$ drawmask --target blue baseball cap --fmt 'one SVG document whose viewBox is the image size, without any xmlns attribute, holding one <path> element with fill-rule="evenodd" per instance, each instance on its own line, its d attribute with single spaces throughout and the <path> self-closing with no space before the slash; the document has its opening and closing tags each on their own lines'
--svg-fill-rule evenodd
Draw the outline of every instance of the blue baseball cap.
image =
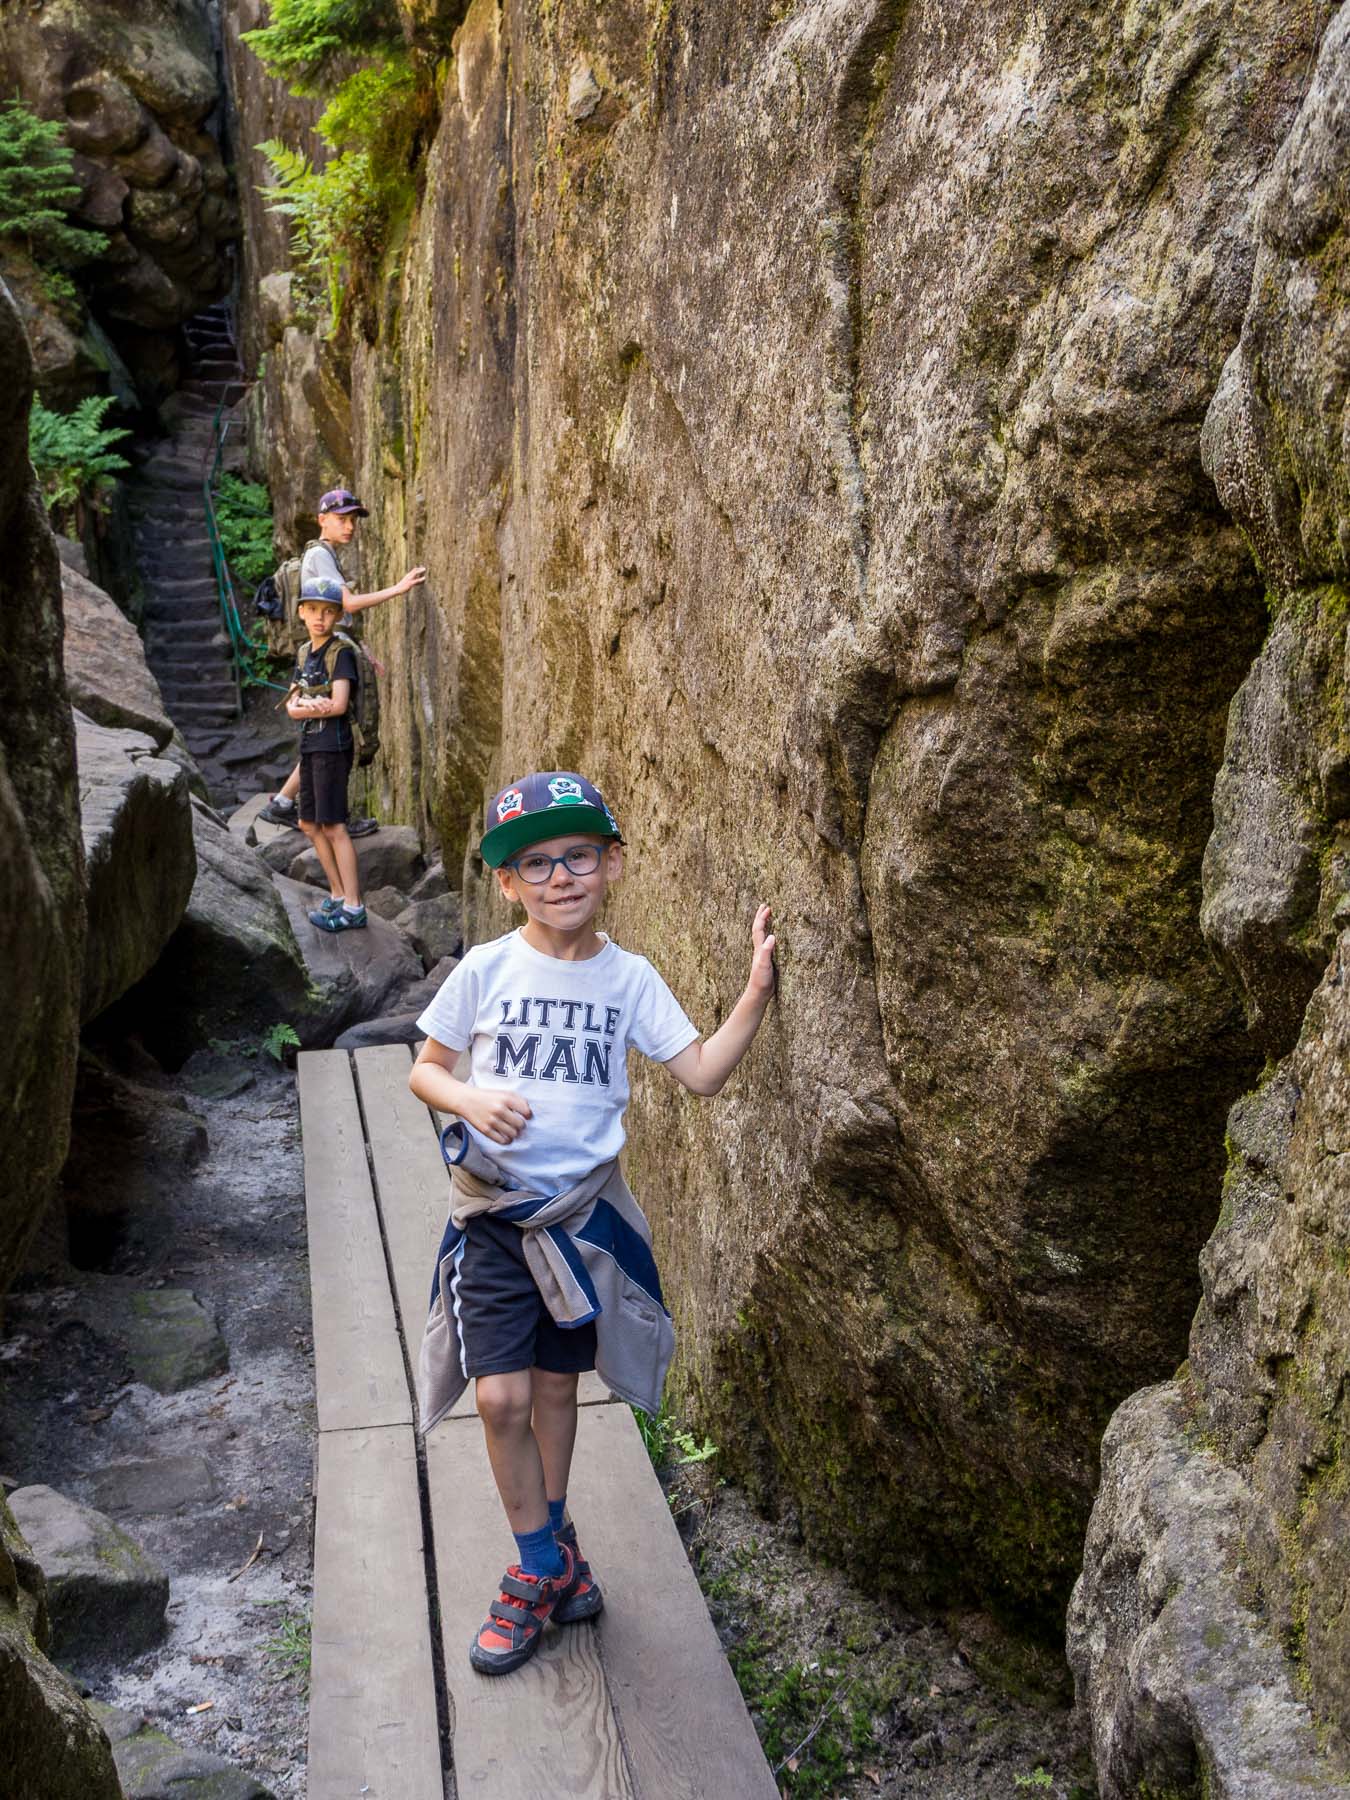
<svg viewBox="0 0 1350 1800">
<path fill-rule="evenodd" d="M 312 578 L 303 584 L 296 605 L 302 604 L 306 601 L 318 601 L 337 607 L 340 611 L 343 607 L 343 586 L 330 578 Z"/>
<path fill-rule="evenodd" d="M 355 495 L 344 488 L 339 487 L 323 494 L 316 510 L 319 515 L 331 512 L 342 514 L 355 514 L 361 517 L 369 516 L 368 511 Z"/>
<path fill-rule="evenodd" d="M 534 772 L 500 790 L 487 807 L 487 829 L 481 843 L 482 860 L 491 868 L 501 868 L 522 849 L 546 839 L 569 835 L 595 835 L 623 842 L 617 823 L 597 788 L 584 777 L 571 771 Z"/>
</svg>

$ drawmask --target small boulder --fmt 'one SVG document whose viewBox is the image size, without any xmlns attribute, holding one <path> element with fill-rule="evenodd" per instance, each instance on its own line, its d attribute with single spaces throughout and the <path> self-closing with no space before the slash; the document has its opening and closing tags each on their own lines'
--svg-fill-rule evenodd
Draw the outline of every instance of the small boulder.
<svg viewBox="0 0 1350 1800">
<path fill-rule="evenodd" d="M 85 1022 L 99 1014 L 150 970 L 182 919 L 197 874 L 187 779 L 182 769 L 157 757 L 154 740 L 140 732 L 106 728 L 75 712 L 76 738 L 82 835 L 85 849 L 88 919 L 82 1012 Z"/>
<path fill-rule="evenodd" d="M 426 966 L 430 967 L 447 957 L 457 954 L 462 942 L 461 910 L 458 896 L 449 894 L 441 897 L 413 902 L 395 919 L 395 923 L 416 947 Z"/>
<path fill-rule="evenodd" d="M 276 877 L 275 886 L 303 956 L 312 1004 L 326 1021 L 327 1042 L 351 1024 L 384 1012 L 392 998 L 416 979 L 421 969 L 416 955 L 401 932 L 377 915 L 369 915 L 365 928 L 331 933 L 314 926 L 308 916 L 323 901 L 323 892 L 284 877 Z"/>
<path fill-rule="evenodd" d="M 237 1765 L 203 1750 L 185 1748 L 148 1723 L 142 1715 L 92 1701 L 91 1710 L 108 1735 L 126 1800 L 275 1800 L 274 1793 Z"/>
<path fill-rule="evenodd" d="M 413 1045 L 420 1042 L 425 1034 L 417 1027 L 419 1012 L 404 1012 L 366 1020 L 344 1031 L 335 1041 L 334 1047 L 343 1050 L 353 1050 L 381 1045 L 396 1044 Z"/>
<path fill-rule="evenodd" d="M 408 894 L 408 899 L 414 902 L 442 897 L 450 892 L 451 888 L 442 863 L 437 861 L 430 864 L 425 872 L 418 880 Z"/>
<path fill-rule="evenodd" d="M 454 968 L 458 966 L 459 958 L 455 956 L 448 956 L 440 959 L 421 980 L 408 988 L 399 996 L 398 1012 L 414 1011 L 419 1014 L 429 1006 Z"/>
<path fill-rule="evenodd" d="M 125 1002 L 128 1029 L 139 1029 L 153 1051 L 174 1067 L 208 1039 L 256 1046 L 267 1031 L 279 1022 L 291 1023 L 305 1044 L 327 1043 L 353 1016 L 344 997 L 312 989 L 311 971 L 265 862 L 206 808 L 193 803 L 193 831 L 197 847 L 198 872 L 185 915 L 152 974 Z M 305 939 L 318 935 L 304 922 Z"/>
<path fill-rule="evenodd" d="M 66 1663 L 121 1659 L 151 1647 L 163 1638 L 170 1583 L 163 1569 L 133 1538 L 101 1513 L 42 1484 L 16 1489 L 8 1504 L 45 1574 L 52 1654 Z"/>
<path fill-rule="evenodd" d="M 413 828 L 405 826 L 381 826 L 377 831 L 352 840 L 357 857 L 359 875 L 363 891 L 390 886 L 409 893 L 423 870 L 424 864 L 419 836 Z M 324 879 L 316 852 L 306 844 L 294 858 L 285 872 L 294 880 L 321 886 Z"/>
<path fill-rule="evenodd" d="M 156 749 L 163 751 L 175 734 L 157 683 L 147 667 L 143 643 L 135 627 L 107 593 L 63 560 L 61 574 L 64 617 L 63 659 L 67 685 L 73 706 L 100 725 L 142 731 L 152 738 Z"/>
<path fill-rule="evenodd" d="M 163 1394 L 176 1393 L 228 1370 L 230 1354 L 213 1317 L 188 1289 L 165 1288 L 131 1291 L 120 1331 L 135 1378 Z"/>
<path fill-rule="evenodd" d="M 368 910 L 376 913 L 386 920 L 394 921 L 409 905 L 409 896 L 394 887 L 384 886 L 364 894 L 364 902 Z"/>
<path fill-rule="evenodd" d="M 99 1506 L 112 1513 L 163 1514 L 176 1512 L 186 1505 L 215 1498 L 220 1486 L 205 1458 L 192 1453 L 147 1460 L 109 1464 L 92 1475 L 92 1484 Z"/>
</svg>

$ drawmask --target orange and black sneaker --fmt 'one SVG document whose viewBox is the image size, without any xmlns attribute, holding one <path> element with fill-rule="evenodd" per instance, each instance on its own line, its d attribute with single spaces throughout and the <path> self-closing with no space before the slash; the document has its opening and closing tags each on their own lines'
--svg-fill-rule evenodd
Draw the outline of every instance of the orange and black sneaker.
<svg viewBox="0 0 1350 1800">
<path fill-rule="evenodd" d="M 602 1592 L 592 1573 L 589 1565 L 580 1553 L 574 1524 L 569 1520 L 554 1536 L 560 1547 L 571 1556 L 575 1565 L 572 1584 L 555 1608 L 552 1615 L 554 1622 L 560 1625 L 594 1618 L 603 1610 L 604 1602 Z"/>
<path fill-rule="evenodd" d="M 517 1564 L 510 1567 L 501 1580 L 499 1594 L 489 1608 L 488 1615 L 469 1649 L 470 1662 L 477 1671 L 489 1675 L 503 1674 L 519 1667 L 536 1652 L 547 1621 L 555 1616 L 560 1602 L 573 1586 L 577 1561 L 566 1545 L 559 1542 L 565 1567 L 558 1577 L 543 1577 L 526 1574 Z"/>
</svg>

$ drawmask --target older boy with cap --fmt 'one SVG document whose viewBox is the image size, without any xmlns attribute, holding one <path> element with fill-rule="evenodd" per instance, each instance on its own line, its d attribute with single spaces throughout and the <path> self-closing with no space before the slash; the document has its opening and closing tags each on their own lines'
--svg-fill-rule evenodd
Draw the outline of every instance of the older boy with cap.
<svg viewBox="0 0 1350 1800">
<path fill-rule="evenodd" d="M 494 797 L 481 850 L 504 895 L 526 912 L 523 927 L 469 950 L 418 1022 L 428 1036 L 409 1079 L 415 1095 L 453 1119 L 442 1139 L 451 1175 L 451 1207 L 419 1362 L 418 1388 L 423 1430 L 433 1427 L 473 1378 L 491 1467 L 518 1549 L 469 1653 L 475 1669 L 504 1674 L 534 1655 L 545 1625 L 594 1617 L 604 1603 L 564 1509 L 577 1422 L 577 1375 L 595 1367 L 615 1394 L 655 1413 L 675 1338 L 652 1256 L 649 1229 L 620 1172 L 629 1047 L 664 1065 L 690 1092 L 716 1095 L 749 1048 L 776 985 L 767 905 L 755 912 L 748 984 L 724 1024 L 704 1042 L 652 964 L 596 930 L 595 922 L 624 861 L 619 826 L 593 784 L 574 772 L 529 774 Z M 471 1054 L 466 1080 L 453 1073 L 464 1050 Z"/>
<path fill-rule="evenodd" d="M 366 927 L 367 917 L 361 898 L 356 854 L 347 829 L 347 789 L 355 741 L 348 713 L 359 677 L 354 651 L 333 636 L 343 612 L 343 592 L 336 582 L 319 579 L 302 586 L 296 609 L 310 639 L 299 659 L 285 705 L 288 715 L 300 723 L 299 825 L 313 844 L 329 884 L 330 896 L 308 918 L 320 929 L 333 932 Z"/>
<path fill-rule="evenodd" d="M 352 492 L 340 487 L 323 494 L 318 507 L 319 539 L 307 546 L 300 565 L 300 592 L 320 581 L 334 582 L 341 593 L 344 615 L 349 617 L 408 591 L 426 580 L 427 569 L 419 566 L 407 572 L 399 582 L 385 589 L 362 594 L 352 593 L 338 559 L 338 552 L 354 540 L 359 519 L 369 516 L 368 511 Z M 299 764 L 259 814 L 263 821 L 295 827 L 300 823 L 296 804 L 300 783 Z M 361 835 L 376 828 L 373 820 L 348 821 L 349 835 Z"/>
</svg>

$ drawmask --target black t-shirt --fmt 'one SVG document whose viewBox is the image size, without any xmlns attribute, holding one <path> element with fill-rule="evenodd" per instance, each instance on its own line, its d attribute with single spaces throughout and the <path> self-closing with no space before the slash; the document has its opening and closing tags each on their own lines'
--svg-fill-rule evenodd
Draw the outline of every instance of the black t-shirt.
<svg viewBox="0 0 1350 1800">
<path fill-rule="evenodd" d="M 347 645 L 338 645 L 335 651 L 326 645 L 318 649 L 309 647 L 299 660 L 295 679 L 317 684 L 325 680 L 325 662 L 331 682 L 347 679 L 352 685 L 348 708 L 354 707 L 359 676 L 356 657 Z M 344 751 L 353 747 L 353 735 L 348 714 L 335 717 L 306 719 L 301 722 L 301 754 L 323 751 Z"/>
</svg>

